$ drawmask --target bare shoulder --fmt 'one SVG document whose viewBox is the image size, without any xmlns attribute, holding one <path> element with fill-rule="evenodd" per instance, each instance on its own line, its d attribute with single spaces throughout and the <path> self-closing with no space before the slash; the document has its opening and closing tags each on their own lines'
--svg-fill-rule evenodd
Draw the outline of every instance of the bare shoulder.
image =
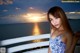
<svg viewBox="0 0 80 53">
<path fill-rule="evenodd" d="M 63 37 L 67 40 L 72 39 L 73 38 L 72 33 L 68 32 L 65 32 Z"/>
<path fill-rule="evenodd" d="M 72 36 L 72 33 L 66 32 L 65 34 L 66 38 L 72 38 L 73 34 Z"/>
<path fill-rule="evenodd" d="M 67 38 L 72 37 L 72 33 L 64 31 L 62 31 L 61 34 L 65 35 L 62 37 L 66 37 Z"/>
</svg>

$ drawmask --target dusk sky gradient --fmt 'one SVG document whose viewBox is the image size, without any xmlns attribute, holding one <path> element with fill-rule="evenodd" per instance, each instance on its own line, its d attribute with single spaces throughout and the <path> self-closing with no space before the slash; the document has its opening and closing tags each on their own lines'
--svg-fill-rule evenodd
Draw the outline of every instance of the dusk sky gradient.
<svg viewBox="0 0 80 53">
<path fill-rule="evenodd" d="M 4 24 L 15 23 L 25 23 L 28 21 L 23 21 L 26 19 L 23 17 L 22 16 L 26 14 L 30 11 L 40 11 L 38 12 L 36 13 L 40 13 L 41 11 L 42 14 L 47 13 L 47 12 L 50 8 L 54 6 L 58 6 L 62 7 L 65 12 L 80 12 L 80 3 L 62 3 L 61 0 L 0 0 L 0 24 Z M 77 16 L 80 18 L 80 15 Z M 44 14 L 43 16 L 45 16 Z M 26 18 L 27 18 L 27 17 L 26 16 Z"/>
</svg>

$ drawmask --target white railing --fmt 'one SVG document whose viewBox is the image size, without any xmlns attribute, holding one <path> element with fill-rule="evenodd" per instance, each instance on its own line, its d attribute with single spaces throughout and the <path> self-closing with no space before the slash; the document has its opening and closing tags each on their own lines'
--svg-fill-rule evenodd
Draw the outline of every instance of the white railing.
<svg viewBox="0 0 80 53">
<path fill-rule="evenodd" d="M 1 46 L 8 46 L 14 44 L 25 42 L 34 40 L 39 39 L 43 39 L 50 38 L 50 34 L 43 34 L 34 36 L 33 35 L 22 37 L 10 39 L 1 41 Z M 7 48 L 7 53 L 11 53 L 20 51 L 24 50 L 38 47 L 47 46 L 49 45 L 49 41 L 47 40 L 48 41 L 35 42 L 21 45 L 15 46 L 14 46 Z M 24 52 L 22 53 L 45 53 L 49 52 L 46 50 L 49 48 L 44 48 L 42 49 L 34 50 L 34 52 L 33 51 L 31 52 L 32 51 Z M 78 53 L 80 49 L 80 46 L 76 46 L 75 51 L 75 53 Z M 77 42 L 80 43 L 80 41 Z M 41 51 L 42 51 L 43 52 L 41 52 Z"/>
<path fill-rule="evenodd" d="M 39 39 L 43 39 L 51 37 L 50 36 L 50 34 L 41 34 L 43 35 L 38 35 L 34 36 L 32 35 L 24 37 L 16 38 L 5 40 L 1 41 L 1 45 L 4 46 L 5 46 L 18 43 L 28 41 Z M 48 46 L 49 45 L 49 41 L 42 41 L 44 42 L 40 41 L 42 42 L 33 43 L 21 45 L 16 46 L 12 47 L 11 47 L 7 49 L 8 53 L 11 53 L 23 50 L 33 48 L 45 46 Z"/>
</svg>

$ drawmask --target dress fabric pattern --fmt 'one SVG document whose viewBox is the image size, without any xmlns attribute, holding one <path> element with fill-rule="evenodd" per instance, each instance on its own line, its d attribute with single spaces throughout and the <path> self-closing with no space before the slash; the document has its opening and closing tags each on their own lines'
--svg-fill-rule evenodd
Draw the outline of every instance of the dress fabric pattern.
<svg viewBox="0 0 80 53">
<path fill-rule="evenodd" d="M 50 48 L 52 53 L 64 53 L 65 51 L 66 45 L 63 41 L 62 43 L 62 35 L 60 35 L 55 38 L 54 39 L 50 38 L 49 42 L 50 44 Z"/>
</svg>

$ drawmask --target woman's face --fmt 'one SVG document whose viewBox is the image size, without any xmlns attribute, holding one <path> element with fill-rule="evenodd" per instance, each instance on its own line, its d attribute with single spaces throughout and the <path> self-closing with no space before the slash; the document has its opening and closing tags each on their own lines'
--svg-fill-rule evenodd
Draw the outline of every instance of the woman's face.
<svg viewBox="0 0 80 53">
<path fill-rule="evenodd" d="M 61 19 L 59 18 L 54 17 L 53 15 L 49 14 L 49 16 L 51 23 L 55 28 L 59 28 L 61 25 Z"/>
</svg>

